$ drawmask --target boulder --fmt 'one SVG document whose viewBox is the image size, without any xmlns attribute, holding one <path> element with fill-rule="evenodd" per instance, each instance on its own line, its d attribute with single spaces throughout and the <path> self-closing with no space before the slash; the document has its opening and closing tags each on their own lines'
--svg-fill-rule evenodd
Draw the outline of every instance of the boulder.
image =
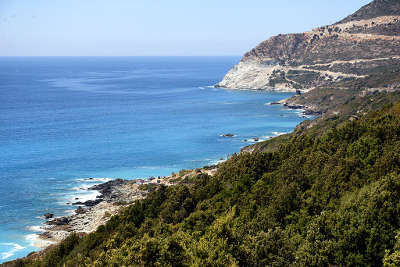
<svg viewBox="0 0 400 267">
<path fill-rule="evenodd" d="M 302 105 L 285 105 L 287 108 L 292 109 L 304 109 L 306 108 Z"/>
<path fill-rule="evenodd" d="M 96 190 L 100 192 L 101 194 L 106 196 L 111 194 L 115 186 L 118 186 L 123 184 L 127 182 L 126 181 L 122 179 L 116 179 L 111 181 L 97 185 L 95 185 L 87 189 L 92 190 Z"/>
<path fill-rule="evenodd" d="M 47 221 L 46 224 L 51 225 L 67 225 L 70 221 L 70 219 L 66 217 L 59 217 L 61 218 L 56 218 L 50 221 Z"/>
<path fill-rule="evenodd" d="M 75 211 L 75 213 L 80 214 L 82 214 L 86 213 L 86 209 L 83 209 L 80 205 Z"/>
<path fill-rule="evenodd" d="M 50 219 L 54 217 L 54 214 L 50 213 L 46 213 L 45 215 L 44 213 L 44 217 L 47 219 Z"/>
<path fill-rule="evenodd" d="M 94 206 L 98 204 L 102 201 L 104 200 L 102 199 L 97 199 L 95 200 L 89 200 L 84 202 L 83 204 L 86 206 L 90 207 Z"/>
</svg>

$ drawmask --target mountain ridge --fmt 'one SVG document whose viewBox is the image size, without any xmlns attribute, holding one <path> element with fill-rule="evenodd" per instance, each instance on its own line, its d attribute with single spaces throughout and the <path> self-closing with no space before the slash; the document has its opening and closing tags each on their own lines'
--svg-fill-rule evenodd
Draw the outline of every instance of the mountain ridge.
<svg viewBox="0 0 400 267">
<path fill-rule="evenodd" d="M 338 22 L 337 24 L 343 23 L 351 21 L 366 19 L 371 19 L 376 17 L 383 16 L 398 15 L 400 11 L 400 0 L 375 0 L 370 3 L 364 6 L 360 9 L 351 15 Z"/>
<path fill-rule="evenodd" d="M 361 79 L 375 72 L 377 68 L 399 63 L 400 47 L 400 2 L 396 0 L 375 0 L 351 15 L 335 24 L 319 27 L 305 33 L 286 34 L 274 36 L 262 42 L 243 56 L 240 62 L 229 71 L 217 87 L 236 89 L 263 89 L 289 91 L 301 90 L 305 92 L 323 86 L 328 86 L 344 80 L 352 80 Z"/>
</svg>

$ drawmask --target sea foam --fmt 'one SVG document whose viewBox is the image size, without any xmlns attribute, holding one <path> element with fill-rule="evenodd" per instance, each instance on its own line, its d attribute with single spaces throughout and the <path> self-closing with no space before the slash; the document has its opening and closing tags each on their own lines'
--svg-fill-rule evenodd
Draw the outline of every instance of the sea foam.
<svg viewBox="0 0 400 267">
<path fill-rule="evenodd" d="M 57 242 L 46 240 L 41 239 L 38 234 L 29 234 L 25 236 L 25 238 L 28 242 L 29 240 L 30 246 L 38 248 L 45 248 L 52 244 L 54 244 Z"/>
<path fill-rule="evenodd" d="M 11 249 L 5 252 L 0 253 L 0 258 L 1 260 L 5 260 L 13 256 L 16 252 L 20 250 L 24 249 L 26 248 L 16 243 L 0 243 L 1 246 L 11 247 Z"/>
<path fill-rule="evenodd" d="M 79 178 L 75 180 L 77 181 L 92 182 L 106 182 L 112 180 L 112 178 L 98 178 L 92 177 L 94 178 Z"/>
<path fill-rule="evenodd" d="M 35 232 L 43 232 L 46 230 L 42 228 L 44 227 L 35 225 L 33 226 L 29 226 L 26 228 L 30 231 Z"/>
<path fill-rule="evenodd" d="M 275 135 L 273 136 L 278 136 L 283 135 L 288 133 L 286 132 L 281 132 L 273 131 L 275 132 L 271 132 Z"/>
</svg>

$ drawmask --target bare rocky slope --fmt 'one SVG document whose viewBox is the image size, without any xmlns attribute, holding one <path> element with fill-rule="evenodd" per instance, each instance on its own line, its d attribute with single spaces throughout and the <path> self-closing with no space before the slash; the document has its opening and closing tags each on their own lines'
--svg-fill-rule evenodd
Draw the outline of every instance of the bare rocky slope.
<svg viewBox="0 0 400 267">
<path fill-rule="evenodd" d="M 216 85 L 219 87 L 237 89 L 264 89 L 290 91 L 300 90 L 306 92 L 316 88 L 335 86 L 364 79 L 381 71 L 386 68 L 392 69 L 400 66 L 400 0 L 376 0 L 358 10 L 358 11 L 335 24 L 320 27 L 304 33 L 280 35 L 272 37 L 245 54 L 241 61 L 229 71 L 221 82 Z"/>
</svg>

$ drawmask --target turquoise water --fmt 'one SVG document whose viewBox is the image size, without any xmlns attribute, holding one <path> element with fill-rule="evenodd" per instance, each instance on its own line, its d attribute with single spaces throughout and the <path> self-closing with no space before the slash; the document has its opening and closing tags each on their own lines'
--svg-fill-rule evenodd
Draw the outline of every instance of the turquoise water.
<svg viewBox="0 0 400 267">
<path fill-rule="evenodd" d="M 68 214 L 74 208 L 66 204 L 77 196 L 91 198 L 89 192 L 77 189 L 102 180 L 86 181 L 87 177 L 115 178 L 119 177 L 131 179 L 142 177 L 166 175 L 184 168 L 194 168 L 215 163 L 252 142 L 243 141 L 256 137 L 266 139 L 279 133 L 291 131 L 302 119 L 298 112 L 265 104 L 288 97 L 292 94 L 254 91 L 244 91 L 217 89 L 213 87 L 233 65 L 239 61 L 239 57 L 192 57 L 62 58 L 0 58 L 0 250 L 0 262 L 23 256 L 36 249 L 33 244 L 44 213 L 51 212 L 58 216 Z M 234 138 L 220 137 L 226 133 L 236 134 Z"/>
</svg>

